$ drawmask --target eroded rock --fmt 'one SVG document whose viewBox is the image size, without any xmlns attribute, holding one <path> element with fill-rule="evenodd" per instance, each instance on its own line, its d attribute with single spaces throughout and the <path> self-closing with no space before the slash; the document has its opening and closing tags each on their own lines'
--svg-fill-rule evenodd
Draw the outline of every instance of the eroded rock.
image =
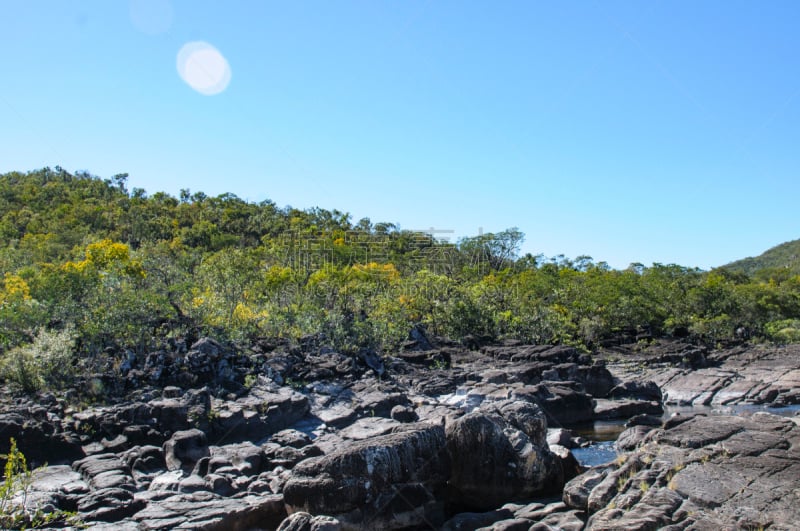
<svg viewBox="0 0 800 531">
<path fill-rule="evenodd" d="M 395 529 L 419 524 L 430 519 L 439 508 L 440 491 L 444 488 L 449 476 L 449 461 L 445 444 L 444 429 L 440 426 L 418 425 L 404 425 L 403 429 L 391 434 L 353 443 L 330 454 L 304 461 L 296 466 L 283 491 L 288 510 L 292 513 L 300 511 L 335 516 L 350 528 L 371 529 Z"/>
<path fill-rule="evenodd" d="M 450 485 L 457 493 L 457 498 L 463 503 L 478 509 L 491 509 L 512 500 L 559 491 L 563 483 L 563 472 L 557 459 L 547 448 L 545 440 L 545 429 L 533 433 L 533 438 L 500 416 L 476 411 L 457 419 L 447 426 L 447 446 L 452 465 Z"/>
</svg>

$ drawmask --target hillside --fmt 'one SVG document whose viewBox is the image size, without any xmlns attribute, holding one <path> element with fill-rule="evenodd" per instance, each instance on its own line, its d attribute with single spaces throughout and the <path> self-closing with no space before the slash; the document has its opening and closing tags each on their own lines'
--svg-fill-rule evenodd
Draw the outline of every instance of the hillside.
<svg viewBox="0 0 800 531">
<path fill-rule="evenodd" d="M 800 239 L 786 242 L 771 248 L 760 255 L 756 257 L 750 257 L 739 260 L 723 266 L 727 270 L 744 273 L 750 276 L 754 275 L 760 271 L 764 273 L 768 271 L 771 273 L 777 270 L 783 270 L 784 275 L 791 276 L 800 274 Z"/>
<path fill-rule="evenodd" d="M 207 336 L 249 344 L 265 340 L 318 345 L 321 351 L 359 355 L 364 353 L 391 354 L 407 344 L 414 329 L 473 345 L 503 340 L 572 345 L 588 350 L 604 344 L 643 341 L 666 336 L 686 336 L 713 345 L 752 336 L 781 341 L 800 341 L 800 275 L 745 276 L 722 269 L 706 272 L 673 264 L 615 270 L 584 255 L 574 260 L 517 254 L 524 236 L 516 227 L 450 243 L 365 218 L 353 223 L 349 214 L 337 210 L 280 208 L 268 200 L 253 204 L 228 193 L 213 197 L 183 189 L 178 197 L 127 188 L 125 173 L 104 180 L 90 174 L 44 169 L 26 173 L 14 172 L 0 175 L 0 376 L 27 389 L 67 386 L 72 377 L 64 367 L 87 373 L 106 363 L 123 364 L 128 351 L 140 354 L 156 351 L 178 338 Z"/>
</svg>

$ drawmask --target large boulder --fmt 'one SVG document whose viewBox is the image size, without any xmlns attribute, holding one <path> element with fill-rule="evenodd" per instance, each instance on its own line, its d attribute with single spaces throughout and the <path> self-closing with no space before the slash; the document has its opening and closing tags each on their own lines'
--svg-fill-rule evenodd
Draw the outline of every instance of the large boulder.
<svg viewBox="0 0 800 531">
<path fill-rule="evenodd" d="M 283 492 L 288 513 L 303 511 L 312 514 L 334 515 L 346 529 L 400 529 L 440 519 L 436 514 L 442 509 L 439 502 L 450 472 L 444 429 L 440 426 L 413 424 L 404 426 L 394 433 L 352 443 L 327 455 L 305 460 L 297 465 Z"/>
<path fill-rule="evenodd" d="M 594 397 L 600 398 L 607 397 L 614 387 L 615 380 L 610 371 L 601 363 L 597 363 L 590 366 L 581 366 L 579 369 L 579 380 L 583 385 L 586 391 Z"/>
<path fill-rule="evenodd" d="M 544 412 L 536 402 L 531 402 L 515 399 L 507 399 L 505 400 L 484 402 L 481 406 L 480 411 L 502 418 L 512 427 L 525 434 L 533 445 L 539 447 L 547 447 L 547 424 Z"/>
<path fill-rule="evenodd" d="M 457 419 L 447 426 L 447 446 L 451 461 L 452 471 L 450 482 L 454 503 L 470 510 L 487 510 L 495 508 L 509 501 L 556 492 L 563 486 L 563 473 L 559 460 L 550 452 L 546 443 L 546 424 L 540 410 L 536 422 L 522 414 L 515 418 L 507 419 L 495 413 L 478 410 Z"/>
</svg>

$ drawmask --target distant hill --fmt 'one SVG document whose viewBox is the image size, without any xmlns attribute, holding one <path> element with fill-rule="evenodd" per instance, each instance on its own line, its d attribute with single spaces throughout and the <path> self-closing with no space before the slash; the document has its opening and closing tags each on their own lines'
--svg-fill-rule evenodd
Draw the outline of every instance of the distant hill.
<svg viewBox="0 0 800 531">
<path fill-rule="evenodd" d="M 723 266 L 726 269 L 733 271 L 745 273 L 752 276 L 760 271 L 769 270 L 784 270 L 791 274 L 800 274 L 800 239 L 783 243 L 770 249 L 756 257 L 750 257 L 739 260 Z"/>
</svg>

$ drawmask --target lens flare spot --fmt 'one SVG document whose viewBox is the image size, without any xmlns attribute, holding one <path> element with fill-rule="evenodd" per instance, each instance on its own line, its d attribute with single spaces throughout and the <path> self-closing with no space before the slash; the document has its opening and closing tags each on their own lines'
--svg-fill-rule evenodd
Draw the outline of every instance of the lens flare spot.
<svg viewBox="0 0 800 531">
<path fill-rule="evenodd" d="M 177 56 L 177 67 L 179 75 L 191 88 L 204 95 L 214 95 L 223 92 L 227 87 L 231 78 L 231 69 L 226 59 L 214 46 L 202 41 L 188 42 L 182 47 Z"/>
</svg>

